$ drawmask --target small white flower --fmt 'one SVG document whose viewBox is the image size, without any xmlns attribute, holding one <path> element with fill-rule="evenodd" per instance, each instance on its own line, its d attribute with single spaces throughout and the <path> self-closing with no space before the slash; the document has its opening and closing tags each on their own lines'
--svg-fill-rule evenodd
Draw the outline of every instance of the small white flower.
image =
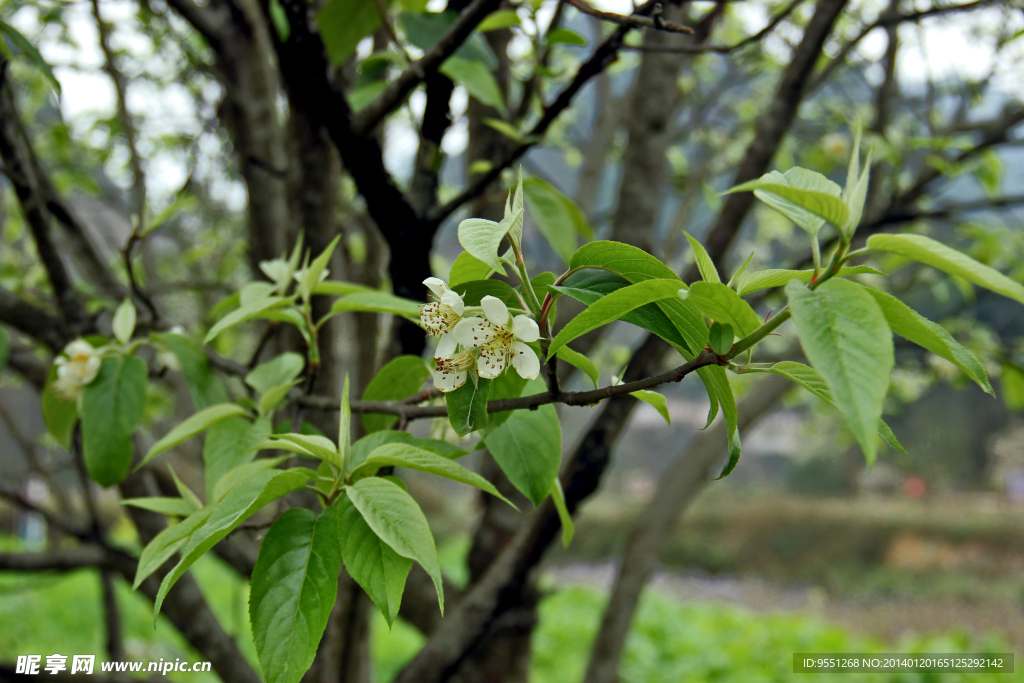
<svg viewBox="0 0 1024 683">
<path fill-rule="evenodd" d="M 465 318 L 457 324 L 454 333 L 455 341 L 465 348 L 481 348 L 477 364 L 478 373 L 482 378 L 492 379 L 498 377 L 510 363 L 523 378 L 532 379 L 538 377 L 540 364 L 536 354 L 527 344 L 539 339 L 540 333 L 537 323 L 527 315 L 510 316 L 507 306 L 498 298 L 486 295 L 480 302 L 487 319 L 476 317 Z"/>
<path fill-rule="evenodd" d="M 423 281 L 433 294 L 437 301 L 426 304 L 421 311 L 421 322 L 430 334 L 441 336 L 435 353 L 437 357 L 451 356 L 456 351 L 456 342 L 451 332 L 460 321 L 465 308 L 462 296 L 450 289 L 446 283 L 438 278 L 430 277 Z"/>
<path fill-rule="evenodd" d="M 464 385 L 467 377 L 467 371 L 475 365 L 475 360 L 469 352 L 462 352 L 447 356 L 435 358 L 436 366 L 434 374 L 434 386 L 443 393 L 453 391 Z"/>
<path fill-rule="evenodd" d="M 83 387 L 94 380 L 99 370 L 102 360 L 97 350 L 84 340 L 79 339 L 72 342 L 66 346 L 62 354 L 56 360 L 58 378 L 54 383 L 54 389 L 66 400 L 72 400 L 80 395 Z"/>
</svg>

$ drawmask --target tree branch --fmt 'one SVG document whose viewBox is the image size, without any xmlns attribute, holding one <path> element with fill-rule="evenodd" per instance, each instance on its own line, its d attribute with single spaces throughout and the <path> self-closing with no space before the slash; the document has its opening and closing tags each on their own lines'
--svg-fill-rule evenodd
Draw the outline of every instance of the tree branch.
<svg viewBox="0 0 1024 683">
<path fill-rule="evenodd" d="M 693 34 L 694 30 L 690 27 L 670 22 L 663 21 L 660 17 L 660 11 L 652 17 L 637 15 L 625 15 L 599 10 L 591 6 L 584 0 L 564 0 L 582 13 L 596 18 L 600 20 L 613 23 L 630 28 L 641 28 L 645 27 L 675 33 Z"/>
<path fill-rule="evenodd" d="M 62 350 L 64 346 L 73 336 L 67 328 L 63 320 L 45 310 L 27 302 L 4 288 L 0 288 L 0 321 L 16 329 L 47 346 L 56 353 Z"/>
</svg>

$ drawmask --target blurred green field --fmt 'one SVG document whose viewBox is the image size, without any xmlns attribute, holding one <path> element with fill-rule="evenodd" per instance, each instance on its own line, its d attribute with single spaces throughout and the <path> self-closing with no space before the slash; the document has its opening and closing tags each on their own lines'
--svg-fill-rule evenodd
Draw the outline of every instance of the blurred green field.
<svg viewBox="0 0 1024 683">
<path fill-rule="evenodd" d="M 836 675 L 792 674 L 791 663 L 793 651 L 1006 652 L 1013 648 L 996 638 L 972 640 L 961 634 L 891 643 L 857 637 L 845 630 L 809 616 L 750 613 L 734 607 L 707 603 L 687 603 L 649 591 L 645 596 L 624 658 L 623 679 L 625 683 L 667 683 L 686 682 L 747 683 L 797 680 L 811 682 L 839 680 Z M 0 583 L 0 662 L 12 663 L 19 654 L 96 654 L 103 660 L 103 630 L 97 574 L 89 569 L 61 575 L 2 575 Z M 541 620 L 535 636 L 531 683 L 563 683 L 580 680 L 605 598 L 598 589 L 575 586 L 550 590 L 541 604 Z M 154 630 L 149 602 L 122 586 L 121 597 L 127 656 L 134 660 L 175 659 L 199 660 L 170 625 L 160 620 Z M 254 655 L 247 623 L 247 588 L 217 560 L 206 558 L 195 566 L 196 576 L 227 630 L 235 635 L 251 660 Z M 415 630 L 401 622 L 389 633 L 382 617 L 375 613 L 373 654 L 377 682 L 387 683 L 424 641 Z M 864 675 L 842 674 L 843 683 L 943 683 L 1024 680 L 1021 674 Z M 180 674 L 169 674 L 168 679 L 200 683 L 217 680 L 212 674 Z"/>
</svg>

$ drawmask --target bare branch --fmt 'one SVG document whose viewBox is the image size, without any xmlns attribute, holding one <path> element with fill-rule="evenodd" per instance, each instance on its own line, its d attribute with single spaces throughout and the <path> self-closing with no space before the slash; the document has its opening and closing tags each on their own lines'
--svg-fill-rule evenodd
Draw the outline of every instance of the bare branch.
<svg viewBox="0 0 1024 683">
<path fill-rule="evenodd" d="M 660 20 L 660 12 L 652 12 L 653 16 L 631 15 L 625 15 L 599 10 L 591 6 L 584 0 L 566 0 L 566 2 L 581 12 L 600 20 L 631 28 L 639 28 L 646 27 L 668 32 L 677 33 L 693 34 L 694 30 L 690 27 Z"/>
<path fill-rule="evenodd" d="M 59 352 L 72 337 L 63 321 L 51 313 L 25 301 L 6 289 L 0 287 L 0 321 L 18 330 L 45 345 L 55 352 Z"/>
<path fill-rule="evenodd" d="M 81 545 L 68 548 L 56 548 L 44 552 L 0 553 L 0 570 L 7 571 L 29 572 L 52 571 L 64 572 L 88 567 L 103 568 L 114 568 L 115 564 L 105 549 L 96 545 Z"/>
</svg>

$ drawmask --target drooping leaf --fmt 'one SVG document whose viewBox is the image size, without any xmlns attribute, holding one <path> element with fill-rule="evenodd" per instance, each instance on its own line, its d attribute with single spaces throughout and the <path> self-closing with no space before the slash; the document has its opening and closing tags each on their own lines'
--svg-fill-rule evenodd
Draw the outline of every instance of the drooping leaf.
<svg viewBox="0 0 1024 683">
<path fill-rule="evenodd" d="M 209 430 L 204 438 L 203 457 L 207 497 L 207 501 L 216 500 L 215 488 L 225 474 L 252 460 L 255 454 L 252 450 L 263 438 L 272 432 L 272 426 L 267 417 L 260 417 L 253 421 L 239 417 L 229 419 L 215 425 Z"/>
<path fill-rule="evenodd" d="M 182 498 L 176 497 L 146 497 L 142 498 L 138 498 L 122 499 L 121 504 L 151 511 L 166 515 L 183 517 L 187 517 L 195 512 L 191 504 Z"/>
<path fill-rule="evenodd" d="M 214 425 L 227 419 L 245 415 L 245 410 L 236 404 L 230 403 L 211 406 L 194 414 L 172 429 L 152 446 L 143 459 L 141 465 L 208 429 Z"/>
<path fill-rule="evenodd" d="M 176 333 L 153 333 L 152 337 L 169 348 L 177 358 L 194 407 L 197 411 L 216 404 L 227 403 L 229 398 L 223 384 L 211 368 L 205 353 L 201 347 L 189 338 Z"/>
<path fill-rule="evenodd" d="M 702 280 L 711 283 L 720 283 L 721 279 L 712 259 L 700 242 L 691 236 L 688 232 L 683 232 L 688 241 L 694 253 L 695 258 Z"/>
<path fill-rule="evenodd" d="M 551 489 L 551 494 L 562 528 L 562 537 L 563 547 L 567 548 L 570 544 L 574 535 L 574 525 L 572 517 L 568 510 L 561 482 L 556 478 Z"/>
<path fill-rule="evenodd" d="M 600 299 L 577 316 L 559 332 L 549 346 L 548 357 L 553 356 L 557 350 L 570 341 L 590 331 L 619 319 L 624 315 L 642 306 L 667 298 L 678 298 L 680 290 L 685 290 L 679 279 L 653 279 L 639 282 L 617 290 Z"/>
<path fill-rule="evenodd" d="M 291 301 L 288 297 L 270 296 L 241 306 L 227 314 L 211 327 L 204 340 L 203 344 L 208 344 L 227 329 L 247 321 L 255 319 L 265 312 L 286 305 Z"/>
<path fill-rule="evenodd" d="M 401 556 L 375 534 L 346 495 L 342 495 L 338 503 L 339 514 L 343 531 L 341 538 L 341 550 L 347 572 L 363 589 L 382 613 L 390 627 L 398 615 L 407 576 L 414 560 Z"/>
<path fill-rule="evenodd" d="M 305 367 L 305 359 L 301 354 L 290 352 L 285 352 L 258 366 L 245 376 L 245 383 L 260 393 L 266 393 L 275 387 L 293 382 L 302 372 Z"/>
<path fill-rule="evenodd" d="M 353 505 L 357 509 L 372 531 L 398 554 L 420 564 L 433 581 L 437 592 L 440 609 L 443 614 L 444 604 L 441 570 L 433 537 L 423 512 L 409 494 L 401 487 L 390 481 L 377 477 L 370 477 L 356 482 L 346 488 L 346 492 Z"/>
<path fill-rule="evenodd" d="M 419 356 L 405 355 L 394 358 L 379 371 L 368 384 L 361 399 L 365 401 L 388 401 L 405 399 L 417 393 L 430 376 L 430 371 Z M 380 414 L 364 413 L 362 419 L 365 430 L 368 433 L 391 428 L 398 420 L 398 416 Z"/>
<path fill-rule="evenodd" d="M 669 424 L 671 424 L 671 418 L 667 406 L 667 400 L 665 396 L 656 392 L 647 390 L 638 390 L 630 393 L 630 395 L 645 403 L 652 406 L 665 420 Z"/>
<path fill-rule="evenodd" d="M 954 249 L 924 235 L 898 234 L 876 234 L 868 238 L 867 247 L 872 250 L 895 253 L 938 269 L 950 275 L 961 278 L 1024 304 L 1024 285 L 1011 279 L 998 271 Z"/>
<path fill-rule="evenodd" d="M 310 478 L 308 471 L 297 469 L 287 471 L 268 470 L 256 473 L 230 490 L 220 502 L 214 504 L 205 523 L 191 534 L 181 551 L 181 557 L 177 565 L 164 577 L 155 600 L 154 620 L 159 613 L 161 605 L 169 590 L 192 564 L 251 515 L 267 504 L 286 494 L 303 487 Z"/>
<path fill-rule="evenodd" d="M 138 588 L 141 583 L 168 560 L 184 545 L 195 530 L 202 526 L 208 518 L 212 508 L 208 506 L 202 510 L 192 513 L 180 522 L 164 529 L 151 540 L 141 552 L 133 585 L 133 590 Z"/>
<path fill-rule="evenodd" d="M 800 270 L 769 269 L 748 274 L 737 280 L 737 291 L 740 297 L 758 290 L 783 286 L 793 279 L 806 283 L 810 282 L 814 275 L 814 270 Z M 886 274 L 868 266 L 855 266 L 841 268 L 836 277 L 843 277 L 858 274 L 869 274 L 884 275 Z"/>
<path fill-rule="evenodd" d="M 95 380 L 84 388 L 81 423 L 83 456 L 90 477 L 102 486 L 111 486 L 124 480 L 131 467 L 133 448 L 131 436 L 142 417 L 148 379 L 146 364 L 138 358 L 118 356 L 104 359 Z"/>
<path fill-rule="evenodd" d="M 562 445 L 561 440 L 561 428 L 554 405 L 547 404 L 535 410 L 516 411 L 501 425 L 484 433 L 484 440 L 488 449 L 513 485 L 536 505 L 540 504 L 549 493 L 560 466 Z"/>
<path fill-rule="evenodd" d="M 588 358 L 584 355 L 566 346 L 563 346 L 556 351 L 557 357 L 584 372 L 593 382 L 596 389 L 598 387 L 600 376 L 599 372 L 595 364 Z"/>
<path fill-rule="evenodd" d="M 503 113 L 507 114 L 504 98 L 497 80 L 489 68 L 482 62 L 475 60 L 465 59 L 458 56 L 452 56 L 443 63 L 439 71 L 455 82 L 463 86 L 470 95 L 483 104 L 494 108 Z"/>
<path fill-rule="evenodd" d="M 255 648 L 265 679 L 277 683 L 297 683 L 312 664 L 337 595 L 341 558 L 339 512 L 336 506 L 327 506 L 320 515 L 302 508 L 293 508 L 286 511 L 273 523 L 262 542 L 251 580 L 249 611 Z"/>
<path fill-rule="evenodd" d="M 54 387 L 54 382 L 58 379 L 56 363 L 49 368 L 41 397 L 41 409 L 44 425 L 53 438 L 66 450 L 70 450 L 74 426 L 78 419 L 78 410 L 75 400 L 64 400 Z"/>
<path fill-rule="evenodd" d="M 488 278 L 495 272 L 492 268 L 482 261 L 467 252 L 463 251 L 456 258 L 451 268 L 449 278 L 449 286 L 454 289 L 458 285 L 475 280 L 483 280 Z"/>
<path fill-rule="evenodd" d="M 995 395 L 988 379 L 987 373 L 978 359 L 969 351 L 960 344 L 941 326 L 925 318 L 895 297 L 877 289 L 866 287 L 865 289 L 875 298 L 893 332 L 953 363 L 990 395 Z"/>
<path fill-rule="evenodd" d="M 451 460 L 433 452 L 403 443 L 389 443 L 376 448 L 350 475 L 356 479 L 375 474 L 381 467 L 403 467 L 424 472 L 476 487 L 504 501 L 508 502 L 489 481 Z"/>
<path fill-rule="evenodd" d="M 842 190 L 838 185 L 821 174 L 804 168 L 794 167 L 783 173 L 773 171 L 763 176 L 761 180 L 782 185 L 786 185 L 796 189 L 819 192 L 841 198 Z M 826 221 L 822 216 L 778 194 L 765 190 L 755 190 L 754 193 L 757 198 L 792 221 L 798 226 L 814 237 Z M 837 228 L 843 228 L 841 223 Z"/>
<path fill-rule="evenodd" d="M 749 335 L 761 325 L 761 321 L 749 304 L 745 301 L 734 291 L 724 284 L 709 282 L 695 282 L 690 288 L 684 298 L 691 303 L 707 317 L 717 322 L 728 323 L 742 337 Z"/>
<path fill-rule="evenodd" d="M 711 372 L 715 386 L 716 397 L 721 407 L 726 426 L 729 459 L 718 479 L 726 478 L 736 468 L 741 456 L 741 443 L 738 425 L 738 412 L 731 386 L 725 373 L 725 369 L 720 366 L 708 367 Z"/>
<path fill-rule="evenodd" d="M 0 36 L 6 36 L 32 63 L 44 76 L 59 97 L 62 92 L 60 84 L 49 65 L 43 58 L 38 49 L 17 30 L 5 21 L 0 20 Z"/>
<path fill-rule="evenodd" d="M 479 377 L 468 381 L 461 387 L 444 395 L 450 424 L 457 434 L 463 436 L 487 426 L 488 422 L 487 404 L 491 380 Z"/>
<path fill-rule="evenodd" d="M 335 315 L 343 312 L 356 311 L 391 314 L 402 317 L 418 322 L 422 303 L 414 301 L 383 292 L 373 291 L 371 292 L 359 292 L 347 295 L 337 300 L 332 306 L 331 315 Z"/>
<path fill-rule="evenodd" d="M 529 213 L 539 230 L 555 251 L 567 264 L 570 260 L 577 247 L 577 235 L 592 239 L 593 232 L 586 217 L 578 206 L 551 184 L 537 177 L 530 177 L 523 180 L 523 189 L 529 205 Z"/>
<path fill-rule="evenodd" d="M 347 464 L 347 469 L 350 473 L 361 464 L 374 450 L 388 443 L 402 443 L 435 453 L 450 460 L 458 459 L 466 455 L 468 452 L 444 441 L 416 437 L 407 432 L 391 430 L 386 430 L 372 433 L 356 441 L 353 445 Z"/>
<path fill-rule="evenodd" d="M 831 279 L 813 291 L 796 279 L 785 286 L 787 295 L 802 347 L 811 364 L 826 381 L 834 401 L 844 415 L 868 462 L 873 463 L 877 450 L 877 429 L 894 361 L 892 335 L 886 319 L 874 297 L 857 284 L 846 280 Z"/>
</svg>

